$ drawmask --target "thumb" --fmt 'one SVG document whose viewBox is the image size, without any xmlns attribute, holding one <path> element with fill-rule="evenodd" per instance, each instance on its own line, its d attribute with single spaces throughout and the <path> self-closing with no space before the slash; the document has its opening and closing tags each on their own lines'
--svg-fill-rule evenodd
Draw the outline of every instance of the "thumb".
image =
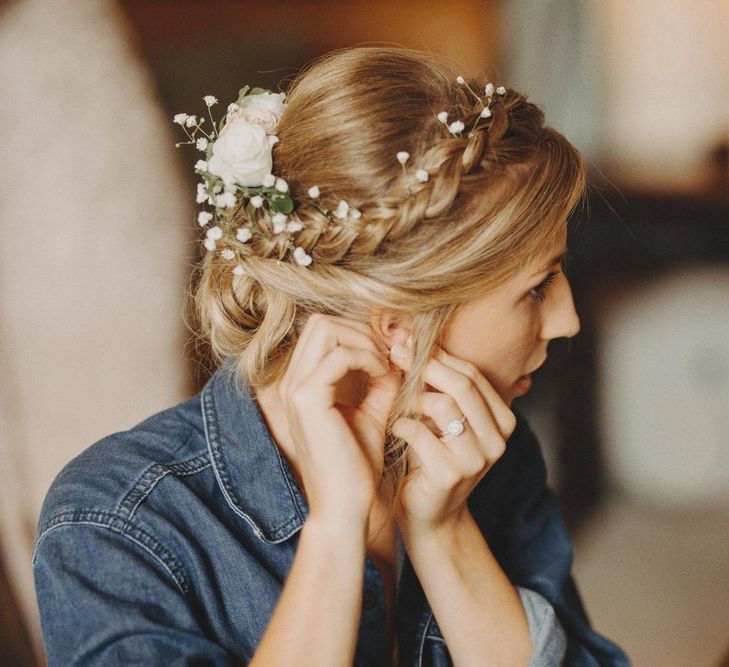
<svg viewBox="0 0 729 667">
<path fill-rule="evenodd" d="M 359 409 L 369 414 L 380 423 L 384 425 L 386 423 L 396 396 L 402 385 L 402 371 L 391 366 L 387 374 L 380 376 L 370 376 L 368 384 L 368 390 L 364 399 L 360 404 Z"/>
</svg>

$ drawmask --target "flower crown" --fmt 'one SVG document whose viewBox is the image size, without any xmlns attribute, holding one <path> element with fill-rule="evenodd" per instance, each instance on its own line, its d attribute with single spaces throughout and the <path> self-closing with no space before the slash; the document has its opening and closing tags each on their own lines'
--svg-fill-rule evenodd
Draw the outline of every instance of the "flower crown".
<svg viewBox="0 0 729 667">
<path fill-rule="evenodd" d="M 288 219 L 298 204 L 290 196 L 288 182 L 272 173 L 272 148 L 279 141 L 275 133 L 286 103 L 286 93 L 273 93 L 269 89 L 241 87 L 237 101 L 229 104 L 225 116 L 216 123 L 211 110 L 219 101 L 211 94 L 203 97 L 211 124 L 211 130 L 203 129 L 206 117 L 177 113 L 172 120 L 184 130 L 188 140 L 176 143 L 176 147 L 192 144 L 205 154 L 205 159 L 198 159 L 193 169 L 203 179 L 197 186 L 197 203 L 212 206 L 213 212 L 202 210 L 196 216 L 200 227 L 207 228 L 203 246 L 211 252 L 216 250 L 225 233 L 230 234 L 228 210 L 245 206 L 247 222 L 234 230 L 236 242 L 245 243 L 255 236 L 267 238 L 286 233 L 287 246 L 295 262 L 304 267 L 311 265 L 312 258 L 302 246 L 296 244 L 294 235 L 303 229 L 301 221 Z M 319 204 L 320 188 L 313 184 L 307 192 L 312 204 L 335 224 L 349 218 L 358 220 L 363 214 L 342 198 L 333 212 Z M 482 105 L 481 111 L 469 133 L 473 132 L 479 119 L 491 117 L 490 106 L 494 93 L 503 96 L 507 90 L 502 86 L 496 88 L 490 83 L 485 86 L 485 100 L 475 93 L 461 75 L 455 80 L 465 87 Z M 449 121 L 447 111 L 437 113 L 437 119 L 446 126 L 452 135 L 462 137 L 465 126 L 462 120 Z M 236 276 L 246 272 L 238 255 L 230 246 L 219 251 L 224 259 L 237 262 L 232 270 Z M 417 169 L 415 179 L 422 184 L 429 180 L 431 174 L 424 169 Z M 410 156 L 407 151 L 398 151 L 395 157 L 404 169 Z"/>
</svg>

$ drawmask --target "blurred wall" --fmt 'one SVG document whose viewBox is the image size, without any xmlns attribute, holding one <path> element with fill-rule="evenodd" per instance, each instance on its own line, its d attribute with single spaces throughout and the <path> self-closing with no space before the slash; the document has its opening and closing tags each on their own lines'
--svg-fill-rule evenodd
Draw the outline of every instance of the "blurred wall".
<svg viewBox="0 0 729 667">
<path fill-rule="evenodd" d="M 113 3 L 102 0 L 71 0 L 61 3 L 38 0 L 25 0 L 7 5 L 0 17 L 0 140 L 4 157 L 0 164 L 0 305 L 3 315 L 0 325 L 0 450 L 5 472 L 0 489 L 0 543 L 4 564 L 39 653 L 40 642 L 30 560 L 38 512 L 52 478 L 69 459 L 103 435 L 132 426 L 152 412 L 172 404 L 191 390 L 184 354 L 182 301 L 193 248 L 186 237 L 193 224 L 192 199 L 174 163 L 171 123 L 159 109 L 152 82 L 126 37 L 124 20 Z"/>
</svg>

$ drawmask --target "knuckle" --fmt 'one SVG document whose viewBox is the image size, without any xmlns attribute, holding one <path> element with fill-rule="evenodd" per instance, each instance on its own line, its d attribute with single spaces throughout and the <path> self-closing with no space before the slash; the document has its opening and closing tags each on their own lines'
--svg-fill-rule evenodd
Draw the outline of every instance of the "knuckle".
<svg viewBox="0 0 729 667">
<path fill-rule="evenodd" d="M 476 366 L 476 365 L 468 361 L 464 361 L 464 368 L 463 373 L 474 382 L 475 382 L 480 374 L 480 372 Z"/>
<path fill-rule="evenodd" d="M 305 405 L 308 399 L 310 393 L 304 386 L 297 386 L 297 387 L 289 389 L 287 393 L 287 401 L 291 406 L 300 407 Z"/>
<path fill-rule="evenodd" d="M 453 468 L 448 466 L 444 466 L 439 471 L 437 482 L 440 488 L 448 490 L 456 486 L 461 482 L 463 477 L 461 473 Z"/>
<path fill-rule="evenodd" d="M 479 453 L 477 453 L 465 460 L 463 466 L 465 475 L 470 478 L 480 475 L 488 467 L 489 463 L 486 456 Z"/>
<path fill-rule="evenodd" d="M 349 356 L 348 350 L 343 347 L 338 345 L 331 350 L 328 355 L 331 361 L 335 363 L 340 363 L 346 360 Z"/>
<path fill-rule="evenodd" d="M 495 438 L 489 445 L 488 452 L 489 450 L 489 457 L 493 463 L 500 458 L 504 454 L 506 450 L 506 444 L 504 440 L 500 438 Z"/>
<path fill-rule="evenodd" d="M 461 374 L 456 378 L 454 380 L 456 391 L 462 394 L 470 391 L 473 386 L 473 381 L 470 377 Z"/>
<path fill-rule="evenodd" d="M 312 314 L 309 318 L 306 325 L 310 328 L 314 328 L 318 329 L 326 325 L 328 321 L 325 315 L 317 312 Z"/>
<path fill-rule="evenodd" d="M 454 399 L 450 396 L 446 394 L 436 394 L 433 398 L 433 407 L 436 412 L 447 415 L 451 413 L 454 407 L 457 407 Z"/>
</svg>

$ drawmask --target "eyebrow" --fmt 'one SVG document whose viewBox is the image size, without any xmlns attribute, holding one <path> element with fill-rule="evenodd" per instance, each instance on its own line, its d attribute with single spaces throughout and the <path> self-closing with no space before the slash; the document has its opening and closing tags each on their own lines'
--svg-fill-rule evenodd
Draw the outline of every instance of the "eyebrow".
<svg viewBox="0 0 729 667">
<path fill-rule="evenodd" d="M 533 277 L 542 273 L 548 270 L 552 266 L 557 263 L 562 263 L 566 260 L 567 250 L 565 249 L 562 253 L 556 256 L 552 259 L 542 268 L 535 272 L 532 276 Z"/>
</svg>

